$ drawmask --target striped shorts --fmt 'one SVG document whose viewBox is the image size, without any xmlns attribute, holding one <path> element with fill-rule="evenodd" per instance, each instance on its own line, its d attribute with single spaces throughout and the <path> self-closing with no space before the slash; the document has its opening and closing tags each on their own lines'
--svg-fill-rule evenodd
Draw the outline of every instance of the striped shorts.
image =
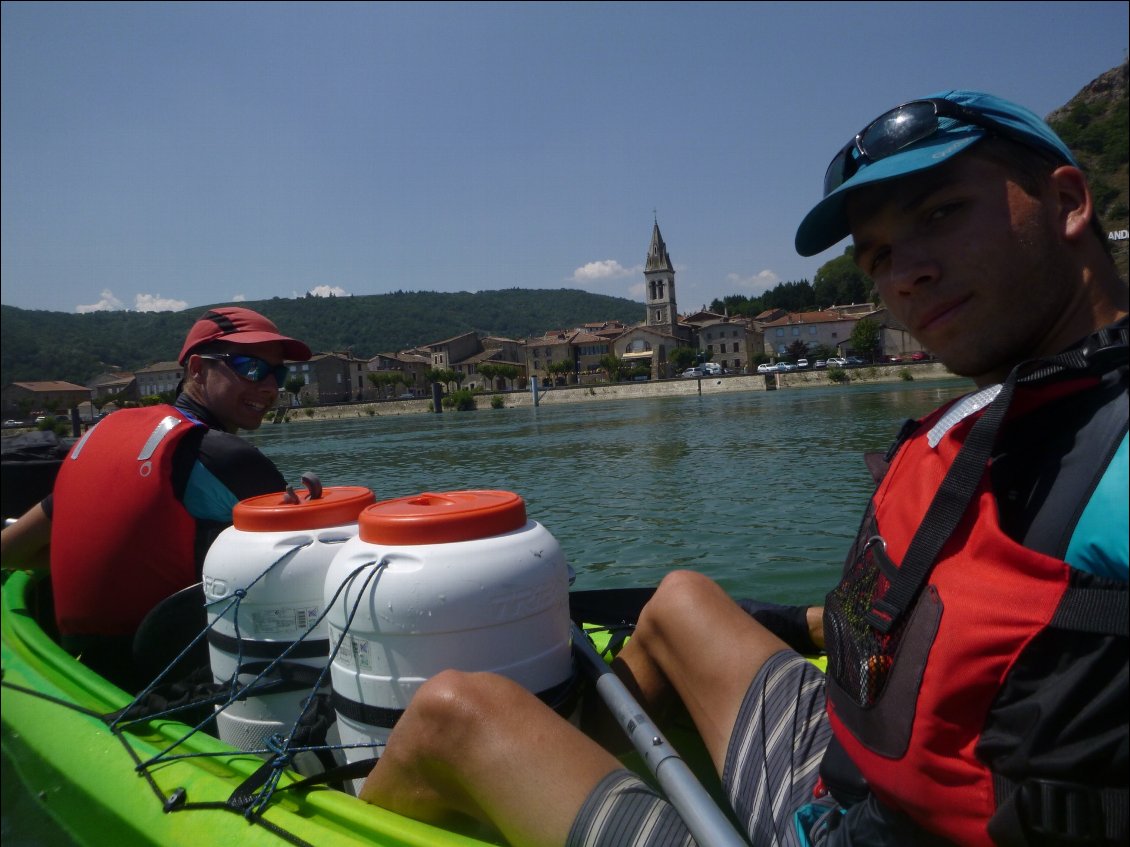
<svg viewBox="0 0 1130 847">
<path fill-rule="evenodd" d="M 825 715 L 824 675 L 805 659 L 792 651 L 782 651 L 769 659 L 755 677 L 744 697 L 728 747 L 721 781 L 737 821 L 755 847 L 797 847 L 808 843 L 793 822 L 795 810 L 812 802 L 820 762 L 832 733 Z M 610 773 L 587 798 L 573 823 L 566 847 L 689 847 L 696 844 L 676 810 L 642 779 L 626 769 Z"/>
</svg>

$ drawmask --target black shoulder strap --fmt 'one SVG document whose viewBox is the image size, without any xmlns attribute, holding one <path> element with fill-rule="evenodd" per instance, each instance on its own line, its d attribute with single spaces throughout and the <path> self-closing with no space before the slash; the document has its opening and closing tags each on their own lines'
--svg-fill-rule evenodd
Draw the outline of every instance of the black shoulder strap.
<svg viewBox="0 0 1130 847">
<path fill-rule="evenodd" d="M 1065 557 L 1077 524 L 1130 428 L 1130 405 L 1127 400 L 1128 386 L 1124 347 L 1122 366 L 1108 371 L 1103 378 L 1103 384 L 1085 396 L 1085 408 L 1069 410 L 1080 422 L 1069 451 L 1059 463 L 1053 483 L 1047 490 L 1046 497 L 1031 518 L 1022 540 L 1023 546 L 1060 558 Z"/>
</svg>

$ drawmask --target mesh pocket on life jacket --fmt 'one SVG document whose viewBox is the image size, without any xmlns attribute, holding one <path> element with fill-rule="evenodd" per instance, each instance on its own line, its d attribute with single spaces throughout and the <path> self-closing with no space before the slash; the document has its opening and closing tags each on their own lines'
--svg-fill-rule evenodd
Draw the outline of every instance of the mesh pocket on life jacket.
<svg viewBox="0 0 1130 847">
<path fill-rule="evenodd" d="M 857 705 L 864 707 L 874 704 L 880 697 L 892 669 L 894 657 L 905 628 L 905 621 L 900 621 L 890 633 L 877 632 L 866 620 L 867 614 L 889 589 L 897 569 L 887 554 L 885 542 L 878 532 L 872 507 L 862 525 L 862 529 L 849 555 L 841 582 L 826 598 L 825 626 L 837 630 L 825 640 L 829 646 L 828 672 L 843 690 L 852 696 Z"/>
</svg>

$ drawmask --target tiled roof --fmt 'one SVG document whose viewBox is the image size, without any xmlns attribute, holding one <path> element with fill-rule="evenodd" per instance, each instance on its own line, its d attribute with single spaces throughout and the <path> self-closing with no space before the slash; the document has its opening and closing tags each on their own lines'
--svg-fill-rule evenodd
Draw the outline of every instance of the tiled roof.
<svg viewBox="0 0 1130 847">
<path fill-rule="evenodd" d="M 30 391 L 41 392 L 64 391 L 90 391 L 86 387 L 63 381 L 38 381 L 34 382 L 16 382 L 12 384 Z"/>
</svg>

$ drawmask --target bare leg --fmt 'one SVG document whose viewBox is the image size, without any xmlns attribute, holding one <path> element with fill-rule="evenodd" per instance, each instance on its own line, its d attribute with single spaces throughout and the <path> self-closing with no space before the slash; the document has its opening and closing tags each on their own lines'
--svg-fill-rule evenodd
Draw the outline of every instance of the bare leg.
<svg viewBox="0 0 1130 847">
<path fill-rule="evenodd" d="M 743 611 L 715 582 L 700 574 L 688 570 L 669 573 L 643 611 L 635 633 L 613 665 L 652 716 L 659 721 L 675 696 L 684 704 L 720 774 L 724 764 L 727 746 L 742 700 L 755 675 L 767 659 L 787 646 Z"/>
<path fill-rule="evenodd" d="M 445 825 L 461 814 L 494 826 L 512 845 L 562 845 L 583 802 L 604 776 L 621 766 L 620 762 L 519 685 L 498 675 L 445 671 L 422 686 L 394 730 L 385 751 L 363 786 L 361 799 L 419 820 Z"/>
<path fill-rule="evenodd" d="M 422 686 L 392 734 L 382 757 L 359 794 L 364 800 L 419 820 L 445 824 L 460 814 L 494 826 L 511 844 L 562 845 L 583 802 L 603 777 L 622 766 L 619 760 L 549 709 L 524 688 L 498 675 L 445 671 Z M 733 602 L 718 585 L 698 574 L 683 571 L 669 574 L 644 610 L 636 633 L 617 660 L 617 671 L 638 693 L 651 714 L 654 707 L 680 697 L 701 734 L 717 771 L 721 772 L 729 737 L 746 689 L 765 660 L 786 646 Z"/>
</svg>

